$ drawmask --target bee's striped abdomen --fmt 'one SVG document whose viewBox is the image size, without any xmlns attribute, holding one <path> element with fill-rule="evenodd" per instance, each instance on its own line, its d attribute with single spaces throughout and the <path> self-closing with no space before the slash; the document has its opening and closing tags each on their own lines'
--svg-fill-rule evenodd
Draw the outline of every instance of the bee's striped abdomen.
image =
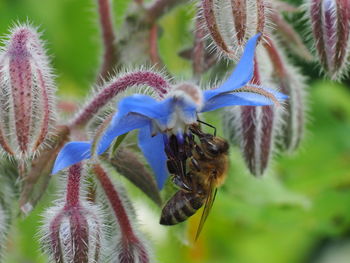
<svg viewBox="0 0 350 263">
<path fill-rule="evenodd" d="M 185 221 L 189 217 L 193 215 L 203 204 L 204 198 L 198 195 L 192 193 L 188 193 L 181 190 L 179 190 L 166 204 L 163 209 L 161 215 L 160 224 L 165 225 L 174 225 L 181 222 Z"/>
</svg>

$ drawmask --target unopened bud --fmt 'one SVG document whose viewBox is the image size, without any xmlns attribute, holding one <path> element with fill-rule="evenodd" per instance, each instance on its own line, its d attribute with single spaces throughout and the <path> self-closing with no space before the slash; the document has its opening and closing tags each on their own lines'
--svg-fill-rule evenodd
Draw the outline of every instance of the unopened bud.
<svg viewBox="0 0 350 263">
<path fill-rule="evenodd" d="M 53 98 L 55 89 L 54 85 L 52 72 L 40 36 L 34 28 L 28 25 L 18 25 L 13 28 L 8 38 L 5 42 L 5 46 L 0 54 L 0 96 L 1 100 L 0 129 L 0 144 L 6 152 L 19 158 L 33 156 L 40 146 L 44 145 L 46 141 L 53 122 L 54 108 Z"/>
<path fill-rule="evenodd" d="M 237 126 L 236 131 L 237 140 L 240 144 L 242 153 L 247 166 L 250 172 L 254 175 L 259 176 L 263 175 L 267 168 L 273 152 L 276 126 L 276 112 L 273 106 L 261 106 L 257 107 L 249 106 L 241 106 L 239 110 L 239 116 L 240 122 Z"/>
<path fill-rule="evenodd" d="M 246 43 L 250 38 L 260 32 L 264 36 L 268 29 L 268 16 L 269 4 L 264 0 L 232 0 L 228 2 L 222 1 L 215 2 L 214 0 L 203 0 L 202 3 L 203 14 L 209 34 L 215 44 L 216 48 L 231 59 L 236 59 L 238 58 Z"/>
<path fill-rule="evenodd" d="M 285 104 L 285 110 L 282 115 L 283 120 L 282 127 L 282 145 L 284 149 L 288 152 L 292 152 L 297 149 L 302 139 L 304 134 L 305 118 L 305 78 L 299 73 L 298 69 L 293 67 L 294 66 L 289 65 L 288 72 L 288 76 L 282 79 L 276 79 L 276 85 L 278 85 L 280 89 L 283 93 L 288 95 L 289 97 Z"/>
<path fill-rule="evenodd" d="M 282 128 L 280 136 L 283 139 L 280 141 L 282 148 L 288 152 L 292 152 L 297 149 L 304 134 L 305 118 L 305 91 L 306 93 L 305 77 L 300 73 L 298 69 L 289 63 L 282 51 L 271 38 L 267 38 L 267 42 L 264 46 L 268 54 L 273 67 L 273 74 L 271 74 L 271 82 L 278 87 L 281 92 L 289 96 L 289 97 L 284 103 L 284 110 L 282 114 Z"/>
<path fill-rule="evenodd" d="M 150 261 L 149 256 L 149 252 L 145 249 L 144 244 L 143 244 L 138 240 L 139 243 L 133 242 L 129 242 L 126 240 L 120 240 L 117 246 L 116 254 L 117 262 L 124 263 L 132 263 L 136 262 L 139 263 L 149 263 Z"/>
<path fill-rule="evenodd" d="M 42 235 L 44 248 L 47 252 L 50 258 L 51 262 L 64 263 L 92 263 L 100 262 L 102 237 L 104 237 L 103 226 L 101 215 L 101 211 L 97 206 L 86 201 L 80 200 L 80 177 L 81 169 L 79 164 L 73 166 L 69 169 L 67 189 L 66 200 L 65 202 L 49 209 L 44 216 L 45 223 L 42 229 Z"/>
<path fill-rule="evenodd" d="M 249 106 L 231 107 L 226 110 L 224 114 L 224 125 L 229 137 L 231 141 L 239 145 L 244 159 L 249 170 L 253 175 L 260 176 L 264 174 L 269 164 L 273 151 L 274 150 L 277 126 L 279 118 L 278 119 L 280 108 L 276 106 Z M 252 85 L 261 85 L 261 79 L 257 61 L 255 60 L 254 76 L 251 82 Z M 267 83 L 263 83 L 264 86 L 271 87 Z"/>
<path fill-rule="evenodd" d="M 343 75 L 346 68 L 348 53 L 349 38 L 350 4 L 349 0 L 310 0 L 310 14 L 313 36 L 314 37 L 316 50 L 322 67 L 329 77 L 333 79 L 338 79 Z"/>
</svg>

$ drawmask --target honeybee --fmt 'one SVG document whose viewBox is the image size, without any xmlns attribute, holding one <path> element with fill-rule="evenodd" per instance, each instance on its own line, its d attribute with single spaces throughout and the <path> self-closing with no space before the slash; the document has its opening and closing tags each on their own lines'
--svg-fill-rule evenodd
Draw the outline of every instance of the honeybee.
<svg viewBox="0 0 350 263">
<path fill-rule="evenodd" d="M 201 130 L 199 125 L 193 125 L 189 128 L 190 132 L 184 139 L 182 144 L 174 137 L 170 138 L 169 146 L 166 149 L 168 160 L 168 169 L 172 176 L 173 183 L 180 188 L 168 201 L 162 209 L 160 224 L 165 225 L 173 225 L 184 221 L 189 217 L 196 213 L 196 211 L 204 205 L 203 211 L 196 235 L 196 240 L 201 231 L 211 209 L 217 192 L 217 188 L 222 185 L 226 177 L 228 168 L 228 155 L 229 145 L 227 141 L 215 135 L 205 133 Z M 194 136 L 198 137 L 199 143 L 197 144 Z"/>
</svg>

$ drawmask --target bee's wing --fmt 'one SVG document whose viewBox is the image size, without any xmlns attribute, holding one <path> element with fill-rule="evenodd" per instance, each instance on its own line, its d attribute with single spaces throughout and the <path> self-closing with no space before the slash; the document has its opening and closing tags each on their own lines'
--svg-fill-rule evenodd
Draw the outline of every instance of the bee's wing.
<svg viewBox="0 0 350 263">
<path fill-rule="evenodd" d="M 214 184 L 213 181 L 215 180 L 211 180 L 210 183 L 209 192 L 206 199 L 205 204 L 200 221 L 196 234 L 195 240 L 197 240 L 201 232 L 205 222 L 214 203 L 217 192 L 217 188 L 214 188 Z"/>
</svg>

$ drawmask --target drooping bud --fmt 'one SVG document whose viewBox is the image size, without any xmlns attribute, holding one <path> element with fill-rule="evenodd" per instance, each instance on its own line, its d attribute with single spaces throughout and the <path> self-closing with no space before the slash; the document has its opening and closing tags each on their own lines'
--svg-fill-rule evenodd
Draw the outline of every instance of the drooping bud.
<svg viewBox="0 0 350 263">
<path fill-rule="evenodd" d="M 264 0 L 232 0 L 228 3 L 224 1 L 216 2 L 212 0 L 202 0 L 203 15 L 210 35 L 215 44 L 216 48 L 231 59 L 237 59 L 240 55 L 247 41 L 253 36 L 258 33 L 260 33 L 264 36 L 268 30 L 268 18 L 269 4 Z"/>
<path fill-rule="evenodd" d="M 281 142 L 282 148 L 288 152 L 292 152 L 297 149 L 304 134 L 305 118 L 305 111 L 306 107 L 305 96 L 306 91 L 305 78 L 299 71 L 298 69 L 289 63 L 281 51 L 275 44 L 271 38 L 268 38 L 266 43 L 264 46 L 268 54 L 273 67 L 273 73 L 271 77 L 271 82 L 279 88 L 281 92 L 289 96 L 289 97 L 284 103 L 284 110 L 282 113 L 282 129 L 280 135 L 282 139 Z"/>
<path fill-rule="evenodd" d="M 224 127 L 231 141 L 239 145 L 248 169 L 253 175 L 260 176 L 264 174 L 268 166 L 274 149 L 279 112 L 279 108 L 275 105 L 270 106 L 249 106 L 231 107 L 226 110 L 224 114 Z M 267 84 L 261 82 L 260 72 L 257 61 L 255 59 L 254 71 L 254 75 L 250 85 L 256 85 Z"/>
<path fill-rule="evenodd" d="M 13 28 L 0 54 L 0 95 L 1 99 L 0 120 L 0 144 L 7 153 L 15 156 L 19 159 L 22 157 L 32 157 L 38 149 L 44 145 L 46 141 L 54 120 L 54 95 L 55 89 L 53 79 L 52 71 L 39 34 L 34 28 L 28 25 L 18 25 Z"/>
<path fill-rule="evenodd" d="M 101 246 L 104 235 L 103 225 L 101 215 L 101 211 L 98 206 L 80 199 L 81 164 L 77 164 L 70 167 L 68 173 L 68 177 L 66 198 L 63 203 L 49 209 L 44 216 L 45 224 L 42 228 L 43 243 L 44 247 L 50 258 L 51 262 L 62 263 L 82 263 L 80 262 L 92 263 L 101 262 Z"/>
<path fill-rule="evenodd" d="M 113 262 L 128 263 L 136 262 L 141 263 L 147 263 L 151 262 L 149 249 L 147 245 L 139 232 L 138 232 L 134 222 L 135 215 L 132 210 L 130 202 L 128 202 L 127 197 L 120 187 L 116 187 L 108 176 L 104 168 L 99 164 L 93 164 L 93 171 L 97 178 L 109 202 L 109 206 L 115 217 L 118 230 L 118 235 L 115 235 L 110 242 L 111 244 Z"/>
<path fill-rule="evenodd" d="M 343 75 L 346 68 L 346 65 L 349 47 L 350 15 L 350 2 L 347 0 L 311 0 L 309 9 L 313 36 L 314 37 L 316 50 L 322 67 L 329 77 L 333 79 L 338 79 Z"/>
</svg>

